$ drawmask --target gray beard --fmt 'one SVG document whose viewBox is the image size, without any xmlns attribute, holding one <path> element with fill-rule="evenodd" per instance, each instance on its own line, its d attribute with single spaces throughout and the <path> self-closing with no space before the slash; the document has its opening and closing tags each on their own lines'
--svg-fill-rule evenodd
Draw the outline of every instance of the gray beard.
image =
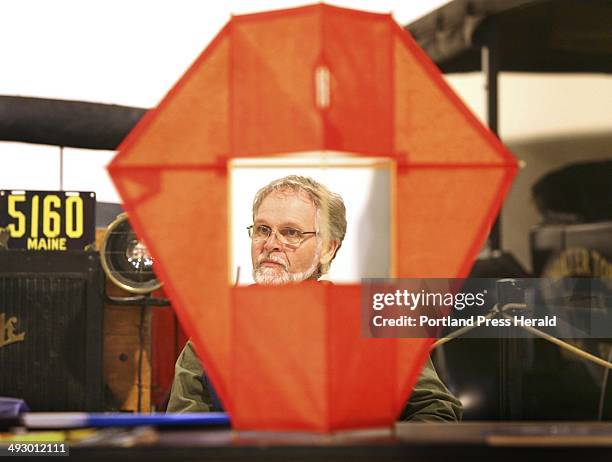
<svg viewBox="0 0 612 462">
<path fill-rule="evenodd" d="M 290 273 L 285 267 L 279 275 L 277 268 L 263 267 L 258 267 L 253 270 L 253 278 L 257 284 L 268 285 L 281 285 L 291 283 L 300 282 L 311 278 L 316 273 L 320 256 L 320 252 L 317 252 L 310 268 L 304 272 L 296 273 Z"/>
</svg>

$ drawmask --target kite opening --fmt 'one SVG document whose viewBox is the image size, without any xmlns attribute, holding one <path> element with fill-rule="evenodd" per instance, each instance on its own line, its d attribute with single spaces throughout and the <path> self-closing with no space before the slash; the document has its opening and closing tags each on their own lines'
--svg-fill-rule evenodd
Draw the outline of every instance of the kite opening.
<svg viewBox="0 0 612 462">
<path fill-rule="evenodd" d="M 326 151 L 301 153 L 288 156 L 234 159 L 229 166 L 230 183 L 230 272 L 229 279 L 231 284 L 246 285 L 253 283 L 251 257 L 251 243 L 246 228 L 252 224 L 252 202 L 257 191 L 272 181 L 290 175 L 307 176 L 326 186 L 332 191 L 342 196 L 346 208 L 347 230 L 342 246 L 332 263 L 329 272 L 322 278 L 341 283 L 359 283 L 362 278 L 391 277 L 391 242 L 392 218 L 391 187 L 394 169 L 392 162 L 386 159 L 365 157 Z"/>
</svg>

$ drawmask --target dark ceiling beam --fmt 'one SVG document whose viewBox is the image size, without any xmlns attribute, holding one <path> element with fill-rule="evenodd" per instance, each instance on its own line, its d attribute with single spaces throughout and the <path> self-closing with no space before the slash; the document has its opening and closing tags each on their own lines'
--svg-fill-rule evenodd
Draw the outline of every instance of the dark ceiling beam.
<svg viewBox="0 0 612 462">
<path fill-rule="evenodd" d="M 610 19 L 612 15 L 612 2 L 600 0 L 454 0 L 409 24 L 405 27 L 444 73 L 481 71 L 480 49 L 486 42 L 486 31 L 490 22 L 494 20 L 499 38 L 500 70 L 513 72 L 578 73 L 612 73 L 612 30 Z"/>
<path fill-rule="evenodd" d="M 0 96 L 0 140 L 78 148 L 109 150 L 115 150 L 121 142 L 148 109 L 88 102 L 12 96 Z"/>
</svg>

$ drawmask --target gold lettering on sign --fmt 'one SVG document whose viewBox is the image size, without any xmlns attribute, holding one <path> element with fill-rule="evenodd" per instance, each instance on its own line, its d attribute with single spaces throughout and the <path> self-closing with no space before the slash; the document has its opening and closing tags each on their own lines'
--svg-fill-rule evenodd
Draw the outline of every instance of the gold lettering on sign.
<svg viewBox="0 0 612 462">
<path fill-rule="evenodd" d="M 66 243 L 66 238 L 27 238 L 27 250 L 67 250 Z"/>
<path fill-rule="evenodd" d="M 591 250 L 591 256 L 593 264 L 593 276 L 608 279 L 612 279 L 612 262 L 609 261 L 595 250 Z"/>
<path fill-rule="evenodd" d="M 15 332 L 15 325 L 17 322 L 17 318 L 13 316 L 8 318 L 8 320 L 4 319 L 6 318 L 4 313 L 0 313 L 0 348 L 12 343 L 24 341 L 26 332 L 24 332 L 17 334 Z"/>
<path fill-rule="evenodd" d="M 547 265 L 544 271 L 544 275 L 553 279 L 569 277 L 591 277 L 607 279 L 612 279 L 612 263 L 599 253 L 597 251 L 584 248 L 569 248 L 559 254 L 557 258 Z"/>
</svg>

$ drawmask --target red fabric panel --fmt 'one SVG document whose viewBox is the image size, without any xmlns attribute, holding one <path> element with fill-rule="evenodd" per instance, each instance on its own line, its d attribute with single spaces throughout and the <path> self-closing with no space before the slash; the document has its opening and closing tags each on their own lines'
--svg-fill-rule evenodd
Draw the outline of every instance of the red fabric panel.
<svg viewBox="0 0 612 462">
<path fill-rule="evenodd" d="M 157 261 L 156 273 L 164 283 L 165 291 L 169 296 L 185 331 L 194 339 L 197 349 L 226 408 L 232 409 L 227 392 L 228 383 L 229 341 L 229 315 L 227 206 L 227 176 L 214 170 L 174 170 L 158 172 L 157 178 L 156 193 L 134 204 L 131 196 L 130 177 L 136 173 L 132 170 L 115 169 L 112 174 L 118 190 L 125 201 L 126 211 L 137 235 L 142 238 Z"/>
<path fill-rule="evenodd" d="M 267 13 L 234 18 L 232 26 L 232 46 L 231 81 L 233 154 L 238 157 L 323 149 L 323 127 L 320 114 L 315 105 L 315 87 L 314 74 L 321 47 L 320 20 L 320 7 L 314 6 L 285 11 L 281 14 Z"/>
<path fill-rule="evenodd" d="M 327 149 L 361 153 L 369 155 L 390 156 L 393 152 L 393 133 L 392 36 L 393 30 L 391 16 L 376 14 L 372 14 L 328 6 L 324 6 L 324 39 L 323 60 L 329 67 L 331 88 L 329 109 L 325 111 L 325 145 Z"/>
<path fill-rule="evenodd" d="M 329 354 L 328 373 L 329 386 L 330 428 L 334 429 L 368 427 L 382 427 L 389 426 L 397 416 L 395 412 L 396 374 L 396 339 L 371 339 L 363 337 L 361 333 L 360 305 L 361 289 L 359 285 L 349 286 L 327 285 L 327 305 L 329 320 L 328 330 Z"/>
<path fill-rule="evenodd" d="M 231 390 L 234 409 L 231 415 L 233 427 L 237 429 L 253 429 L 257 428 L 325 431 L 329 404 L 326 398 L 326 382 L 329 378 L 326 366 L 326 352 L 330 339 L 326 324 L 326 299 L 324 286 L 316 283 L 306 283 L 279 287 L 261 286 L 238 287 L 232 289 L 232 331 L 231 382 Z"/>
<path fill-rule="evenodd" d="M 345 428 L 370 428 L 390 425 L 398 415 L 397 402 L 406 403 L 410 389 L 405 384 L 413 385 L 421 370 L 431 341 L 423 338 L 407 342 L 391 339 L 369 339 L 361 336 L 360 286 L 323 285 L 319 282 L 277 287 L 255 286 L 232 288 L 232 320 L 231 391 L 234 408 L 232 415 L 233 427 L 239 429 L 257 429 L 332 431 Z"/>
<path fill-rule="evenodd" d="M 120 154 L 113 159 L 112 166 L 136 166 L 169 165 L 179 166 L 217 163 L 220 156 L 227 156 L 229 152 L 229 37 L 225 27 L 170 91 L 157 108 L 149 111 L 137 125 L 120 146 Z"/>
<path fill-rule="evenodd" d="M 515 161 L 493 134 L 477 120 L 445 82 L 439 71 L 426 55 L 416 44 L 407 32 L 396 26 L 394 45 L 395 77 L 395 149 L 399 154 L 407 156 L 407 161 L 411 163 L 478 163 L 515 164 Z"/>
<path fill-rule="evenodd" d="M 128 168 L 124 170 L 115 167 L 116 163 L 111 163 L 108 168 L 111 178 L 125 205 L 126 210 L 135 206 L 155 195 L 159 192 L 159 177 L 160 173 L 158 169 L 132 169 Z"/>
<path fill-rule="evenodd" d="M 445 278 L 462 277 L 466 275 L 484 242 L 509 185 L 508 173 L 502 168 L 417 168 L 404 170 L 397 175 L 397 278 Z"/>
</svg>

